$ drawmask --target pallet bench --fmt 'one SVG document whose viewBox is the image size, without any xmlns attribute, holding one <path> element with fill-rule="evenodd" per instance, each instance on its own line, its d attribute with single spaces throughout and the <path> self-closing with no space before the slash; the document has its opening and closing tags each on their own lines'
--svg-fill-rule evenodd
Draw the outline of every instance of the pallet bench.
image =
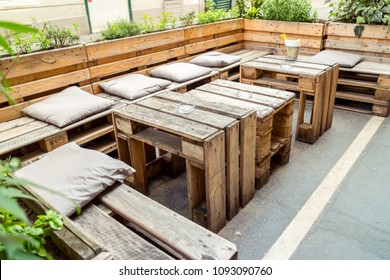
<svg viewBox="0 0 390 280">
<path fill-rule="evenodd" d="M 336 95 L 336 107 L 357 112 L 366 113 L 384 117 L 388 117 L 390 110 L 390 51 L 388 47 L 390 32 L 386 26 L 364 25 L 364 30 L 360 38 L 355 38 L 353 29 L 356 24 L 332 23 L 332 22 L 327 25 L 326 31 L 325 50 L 329 50 L 342 51 L 357 54 L 363 56 L 363 60 L 351 68 L 340 67 L 339 79 L 338 79 Z"/>
</svg>

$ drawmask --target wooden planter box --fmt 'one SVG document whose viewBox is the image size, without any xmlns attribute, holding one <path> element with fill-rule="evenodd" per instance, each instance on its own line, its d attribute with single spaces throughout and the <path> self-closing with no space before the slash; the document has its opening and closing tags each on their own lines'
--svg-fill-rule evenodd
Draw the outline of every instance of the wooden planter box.
<svg viewBox="0 0 390 280">
<path fill-rule="evenodd" d="M 324 24 L 320 23 L 287 22 L 281 21 L 274 21 L 254 19 L 244 19 L 244 44 L 245 48 L 254 49 L 263 49 L 272 51 L 275 54 L 284 54 L 285 50 L 284 44 L 280 37 L 281 34 L 285 33 L 289 39 L 300 39 L 301 41 L 300 53 L 318 53 L 322 48 L 323 44 Z"/>
</svg>

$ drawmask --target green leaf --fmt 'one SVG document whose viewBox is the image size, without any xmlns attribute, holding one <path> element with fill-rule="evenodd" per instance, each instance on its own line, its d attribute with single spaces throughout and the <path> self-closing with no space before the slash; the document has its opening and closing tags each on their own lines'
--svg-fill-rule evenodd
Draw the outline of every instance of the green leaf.
<svg viewBox="0 0 390 280">
<path fill-rule="evenodd" d="M 3 28 L 11 30 L 16 32 L 23 33 L 30 33 L 28 32 L 34 33 L 38 31 L 36 28 L 34 28 L 27 26 L 23 24 L 16 23 L 7 21 L 0 21 L 0 28 Z"/>
<path fill-rule="evenodd" d="M 359 24 L 365 24 L 366 22 L 365 23 L 365 18 L 361 16 L 358 16 L 356 19 L 356 23 Z"/>
<path fill-rule="evenodd" d="M 0 47 L 1 47 L 6 50 L 9 54 L 12 54 L 13 52 L 11 48 L 10 47 L 10 46 L 3 36 L 0 36 Z"/>
<path fill-rule="evenodd" d="M 0 90 L 2 93 L 7 99 L 10 104 L 13 105 L 15 104 L 15 102 L 11 95 L 9 94 L 8 89 L 1 84 L 0 85 Z"/>
<path fill-rule="evenodd" d="M 11 198 L 23 198 L 33 200 L 37 200 L 32 196 L 27 194 L 20 190 L 19 189 L 10 187 L 6 188 L 2 187 L 4 188 L 0 188 L 0 195 L 5 196 Z"/>
<path fill-rule="evenodd" d="M 390 5 L 386 5 L 388 6 L 385 6 L 382 10 L 383 13 L 386 14 L 390 14 Z"/>
<path fill-rule="evenodd" d="M 354 27 L 354 31 L 355 37 L 360 38 L 362 35 L 364 28 L 364 26 L 362 26 L 358 25 Z"/>
<path fill-rule="evenodd" d="M 371 19 L 371 22 L 380 23 L 382 20 L 383 15 L 382 11 L 378 10 L 374 12 Z"/>
<path fill-rule="evenodd" d="M 24 211 L 17 202 L 16 200 L 9 197 L 8 196 L 0 195 L 0 201 L 1 209 L 3 209 L 7 211 L 9 213 L 17 217 L 21 220 L 28 224 L 30 224 L 30 223 L 25 212 Z"/>
</svg>

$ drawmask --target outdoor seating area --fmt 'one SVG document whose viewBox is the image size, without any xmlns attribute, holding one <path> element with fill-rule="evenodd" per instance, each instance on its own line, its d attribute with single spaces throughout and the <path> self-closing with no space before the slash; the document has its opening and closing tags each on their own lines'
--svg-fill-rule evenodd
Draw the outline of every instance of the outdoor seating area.
<svg viewBox="0 0 390 280">
<path fill-rule="evenodd" d="M 53 243 L 71 259 L 149 259 L 236 260 L 241 254 L 226 228 L 252 201 L 258 191 L 267 189 L 270 178 L 281 174 L 273 171 L 283 166 L 288 168 L 294 143 L 321 145 L 334 124 L 335 107 L 386 119 L 390 109 L 390 52 L 387 35 L 384 45 L 375 46 L 384 35 L 366 31 L 371 37 L 343 39 L 350 32 L 334 23 L 308 25 L 299 22 L 298 26 L 270 21 L 263 24 L 257 20 L 240 18 L 210 24 L 189 26 L 110 41 L 97 42 L 0 59 L 0 70 L 6 74 L 11 89 L 10 94 L 17 104 L 13 104 L 4 96 L 0 95 L 0 160 L 18 156 L 24 166 L 14 174 L 16 178 L 25 179 L 61 192 L 81 206 L 81 215 L 73 203 L 47 191 L 24 186 L 25 191 L 37 197 L 43 204 L 28 203 L 37 213 L 52 208 L 64 215 L 64 229 L 52 235 Z M 175 179 L 185 175 L 187 218 L 149 197 L 151 182 L 158 182 L 163 176 Z M 290 38 L 301 37 L 299 57 L 291 61 L 287 60 L 285 47 L 279 36 L 286 32 Z M 296 173 L 311 172 L 303 169 Z"/>
</svg>

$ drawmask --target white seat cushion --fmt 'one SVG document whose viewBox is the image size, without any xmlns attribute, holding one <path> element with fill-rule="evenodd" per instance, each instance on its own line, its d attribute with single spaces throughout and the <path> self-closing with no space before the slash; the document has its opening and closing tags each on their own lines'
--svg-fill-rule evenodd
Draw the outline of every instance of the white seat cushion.
<svg viewBox="0 0 390 280">
<path fill-rule="evenodd" d="M 76 86 L 72 86 L 58 93 L 51 96 L 40 102 L 31 105 L 23 109 L 22 112 L 32 117 L 45 122 L 61 127 L 68 125 L 109 108 L 114 105 L 114 102 L 108 99 L 102 98 L 82 90 Z"/>
<path fill-rule="evenodd" d="M 167 80 L 147 76 L 140 74 L 130 74 L 119 78 L 104 82 L 99 83 L 99 85 L 105 92 L 130 100 L 134 100 L 147 95 L 164 89 L 172 82 Z"/>
<path fill-rule="evenodd" d="M 194 79 L 211 73 L 212 69 L 200 66 L 193 64 L 181 62 L 177 62 L 179 63 L 174 63 L 160 66 L 154 69 L 150 73 L 150 75 L 159 78 L 166 79 L 171 81 L 180 83 Z"/>
<path fill-rule="evenodd" d="M 222 67 L 230 65 L 237 62 L 241 60 L 240 56 L 225 54 L 226 53 L 214 52 L 209 52 L 204 54 L 203 54 L 196 57 L 192 59 L 192 60 L 188 62 L 191 63 L 202 66 L 209 67 Z"/>
<path fill-rule="evenodd" d="M 84 206 L 107 187 L 112 185 L 117 181 L 122 181 L 133 173 L 134 169 L 121 161 L 112 158 L 100 152 L 83 148 L 74 143 L 69 143 L 44 155 L 41 159 L 15 172 L 15 177 L 27 180 L 46 188 L 34 187 L 32 185 L 33 190 L 41 196 L 55 209 L 64 215 L 69 216 L 76 211 L 77 207 L 75 203 Z"/>
<path fill-rule="evenodd" d="M 347 68 L 351 68 L 353 67 L 363 59 L 363 57 L 359 55 L 351 53 L 338 51 L 328 50 L 324 50 L 310 58 L 311 60 L 321 62 L 333 62 L 337 63 L 342 67 Z"/>
</svg>

